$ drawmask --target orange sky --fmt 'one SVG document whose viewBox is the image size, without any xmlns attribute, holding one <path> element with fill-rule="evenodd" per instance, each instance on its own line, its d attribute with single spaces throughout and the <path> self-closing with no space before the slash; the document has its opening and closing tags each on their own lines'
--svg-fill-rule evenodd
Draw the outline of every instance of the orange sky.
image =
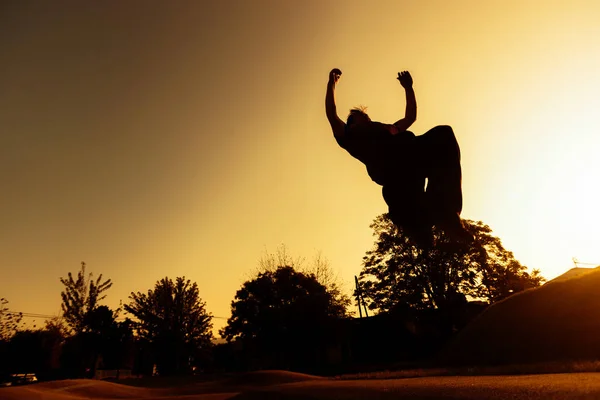
<svg viewBox="0 0 600 400">
<path fill-rule="evenodd" d="M 387 210 L 379 187 L 370 180 L 363 166 L 335 144 L 323 108 L 328 70 L 337 66 L 344 72 L 336 94 L 342 119 L 350 107 L 367 104 L 372 119 L 391 123 L 404 115 L 404 93 L 395 78 L 398 71 L 406 69 L 412 73 L 420 113 L 411 130 L 419 134 L 438 124 L 452 124 L 463 150 L 464 217 L 485 222 L 522 263 L 551 279 L 572 266 L 571 258 L 600 263 L 597 196 L 600 88 L 600 5 L 595 1 L 376 1 L 240 1 L 212 1 L 79 3 L 11 2 L 0 14 L 0 47 L 4 56 L 0 68 L 0 176 L 3 190 L 0 199 L 0 297 L 7 297 L 13 310 L 54 315 L 60 311 L 60 277 L 77 271 L 82 260 L 90 270 L 115 281 L 105 303 L 114 307 L 132 291 L 147 291 L 159 278 L 185 276 L 197 282 L 210 313 L 228 318 L 230 300 L 264 253 L 284 242 L 292 254 L 310 258 L 320 250 L 349 286 L 361 267 L 361 259 L 373 243 L 370 221 Z"/>
</svg>

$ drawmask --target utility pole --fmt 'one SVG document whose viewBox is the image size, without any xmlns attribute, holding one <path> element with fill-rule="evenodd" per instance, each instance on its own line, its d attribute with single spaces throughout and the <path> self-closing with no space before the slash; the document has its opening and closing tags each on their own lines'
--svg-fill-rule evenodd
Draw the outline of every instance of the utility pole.
<svg viewBox="0 0 600 400">
<path fill-rule="evenodd" d="M 580 264 L 581 265 L 598 266 L 600 266 L 600 263 L 588 263 L 577 261 L 579 260 L 575 257 L 573 257 L 572 260 L 576 268 L 578 268 Z"/>
<path fill-rule="evenodd" d="M 368 317 L 368 313 L 366 305 L 363 298 L 361 289 L 357 277 L 355 276 L 356 296 L 359 312 L 360 318 L 362 318 L 362 316 L 361 303 L 364 308 L 365 316 Z"/>
</svg>

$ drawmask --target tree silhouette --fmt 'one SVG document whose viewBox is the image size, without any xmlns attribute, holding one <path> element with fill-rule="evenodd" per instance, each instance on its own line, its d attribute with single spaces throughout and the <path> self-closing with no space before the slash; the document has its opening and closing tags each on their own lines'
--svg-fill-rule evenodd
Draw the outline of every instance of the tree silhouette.
<svg viewBox="0 0 600 400">
<path fill-rule="evenodd" d="M 67 279 L 61 277 L 60 281 L 65 286 L 65 290 L 61 292 L 62 302 L 62 309 L 65 320 L 69 327 L 77 333 L 83 332 L 86 328 L 85 323 L 85 317 L 87 313 L 95 308 L 100 301 L 104 299 L 106 295 L 100 296 L 113 285 L 110 279 L 102 282 L 102 273 L 95 281 L 91 279 L 94 275 L 90 272 L 88 276 L 85 275 L 86 264 L 82 261 L 81 269 L 78 273 L 77 280 L 74 280 L 72 275 L 69 271 Z"/>
<path fill-rule="evenodd" d="M 14 372 L 18 372 L 27 373 L 31 372 L 35 373 L 40 380 L 52 379 L 57 377 L 57 371 L 60 367 L 59 362 L 60 347 L 64 339 L 59 332 L 45 329 L 38 329 L 36 330 L 20 330 L 11 338 L 8 349 L 8 359 L 11 360 L 10 364 L 10 368 Z"/>
<path fill-rule="evenodd" d="M 306 365 L 306 357 L 318 347 L 328 340 L 329 329 L 333 321 L 346 315 L 345 307 L 336 302 L 333 295 L 329 293 L 326 287 L 318 282 L 315 276 L 296 271 L 291 266 L 280 266 L 276 270 L 261 272 L 255 279 L 245 282 L 237 293 L 231 305 L 232 314 L 225 328 L 221 330 L 221 336 L 229 341 L 239 339 L 249 348 L 254 348 L 261 357 L 271 357 L 270 364 L 263 360 L 263 367 L 289 368 L 295 365 Z"/>
<path fill-rule="evenodd" d="M 106 336 L 110 330 L 116 322 L 116 315 L 109 307 L 105 306 L 99 306 L 87 312 L 84 318 L 84 322 L 89 332 L 102 336 Z"/>
<path fill-rule="evenodd" d="M 490 227 L 480 222 L 465 220 L 465 228 L 476 238 L 470 246 L 454 246 L 443 233 L 434 229 L 436 244 L 430 251 L 422 251 L 413 246 L 404 233 L 389 220 L 387 213 L 377 217 L 371 226 L 377 239 L 374 248 L 367 252 L 363 260 L 363 268 L 360 274 L 360 281 L 364 296 L 369 308 L 381 312 L 390 311 L 398 307 L 408 307 L 412 309 L 423 309 L 446 308 L 464 302 L 469 298 L 493 302 L 500 300 L 516 292 L 539 286 L 545 280 L 535 268 L 531 273 L 515 259 L 512 253 L 504 248 L 499 238 L 492 236 Z"/>
<path fill-rule="evenodd" d="M 117 322 L 119 310 L 113 311 L 106 306 L 98 306 L 86 314 L 85 318 L 86 330 L 83 334 L 85 338 L 84 343 L 88 349 L 94 362 L 94 366 L 99 365 L 98 360 L 101 360 L 100 366 L 105 369 L 119 369 L 123 367 L 123 364 L 128 352 L 131 348 L 133 341 L 133 332 L 131 326 L 132 322 L 128 319 L 122 322 Z"/>
<path fill-rule="evenodd" d="M 306 275 L 313 275 L 318 282 L 326 288 L 327 292 L 331 295 L 332 301 L 336 307 L 342 308 L 349 314 L 348 308 L 351 304 L 351 298 L 345 293 L 342 280 L 330 265 L 329 261 L 320 251 L 315 254 L 311 262 L 307 263 L 304 257 L 292 257 L 284 244 L 280 244 L 274 253 L 265 252 L 258 262 L 258 267 L 255 271 L 255 275 L 265 272 L 275 272 L 278 268 L 286 266 L 293 268 L 296 271 L 301 272 Z"/>
<path fill-rule="evenodd" d="M 6 305 L 9 303 L 7 299 L 3 298 L 0 298 L 0 341 L 8 341 L 17 331 L 22 320 L 22 313 L 15 313 L 10 311 Z"/>
<path fill-rule="evenodd" d="M 67 337 L 69 333 L 69 329 L 65 324 L 64 317 L 55 316 L 54 317 L 47 319 L 45 322 L 44 330 L 52 332 L 63 340 Z"/>
<path fill-rule="evenodd" d="M 154 288 L 145 293 L 137 292 L 130 295 L 131 303 L 124 305 L 125 310 L 137 318 L 137 332 L 142 339 L 149 341 L 156 356 L 158 370 L 161 375 L 168 375 L 187 372 L 190 368 L 194 358 L 211 346 L 212 334 L 212 316 L 205 310 L 205 304 L 199 296 L 198 288 L 196 283 L 192 283 L 184 277 L 177 277 L 174 283 L 170 278 L 164 278 L 157 282 Z"/>
</svg>

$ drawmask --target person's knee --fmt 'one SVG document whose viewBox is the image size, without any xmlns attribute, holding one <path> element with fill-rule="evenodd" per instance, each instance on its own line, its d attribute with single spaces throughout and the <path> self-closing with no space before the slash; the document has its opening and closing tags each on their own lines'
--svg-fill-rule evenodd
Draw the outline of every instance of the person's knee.
<svg viewBox="0 0 600 400">
<path fill-rule="evenodd" d="M 443 139 L 445 141 L 449 141 L 456 142 L 456 138 L 453 130 L 451 126 L 447 125 L 439 125 L 434 128 L 433 129 L 438 137 Z"/>
<path fill-rule="evenodd" d="M 438 125 L 433 128 L 434 129 L 440 131 L 453 132 L 453 130 L 451 126 L 447 125 Z"/>
</svg>

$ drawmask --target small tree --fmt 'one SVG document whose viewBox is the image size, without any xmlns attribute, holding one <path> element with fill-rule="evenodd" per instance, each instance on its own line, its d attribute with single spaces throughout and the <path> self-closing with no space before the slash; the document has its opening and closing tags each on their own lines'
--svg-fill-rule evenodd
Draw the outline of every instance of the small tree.
<svg viewBox="0 0 600 400">
<path fill-rule="evenodd" d="M 7 304 L 9 303 L 7 299 L 3 298 L 0 298 L 0 341 L 8 341 L 17 331 L 22 321 L 23 316 L 22 313 L 18 313 L 12 312 L 8 309 Z"/>
<path fill-rule="evenodd" d="M 349 308 L 351 304 L 351 300 L 347 293 L 345 293 L 343 283 L 339 276 L 333 269 L 330 264 L 328 259 L 319 251 L 314 256 L 311 263 L 307 264 L 305 258 L 301 257 L 293 257 L 288 251 L 287 247 L 282 243 L 274 253 L 269 253 L 265 250 L 264 254 L 259 260 L 258 267 L 255 271 L 255 276 L 265 272 L 273 272 L 282 267 L 290 267 L 294 270 L 301 273 L 314 276 L 317 282 L 324 286 L 331 297 L 332 301 L 336 306 L 344 310 L 345 315 L 351 315 Z"/>
<path fill-rule="evenodd" d="M 66 322 L 71 329 L 77 333 L 83 332 L 86 328 L 85 319 L 86 314 L 95 308 L 100 301 L 104 299 L 107 295 L 101 295 L 113 285 L 110 279 L 102 282 L 102 273 L 95 281 L 92 279 L 93 275 L 90 271 L 88 276 L 85 275 L 86 264 L 82 261 L 81 269 L 78 273 L 77 280 L 74 280 L 72 275 L 69 271 L 67 279 L 61 277 L 60 281 L 65 286 L 65 290 L 61 292 L 62 302 L 62 309 L 64 316 Z"/>
<path fill-rule="evenodd" d="M 315 276 L 299 272 L 288 266 L 282 266 L 273 271 L 260 272 L 255 279 L 245 282 L 237 293 L 231 307 L 232 313 L 225 328 L 220 331 L 221 336 L 229 341 L 239 339 L 249 348 L 254 348 L 257 354 L 263 359 L 264 367 L 288 368 L 294 365 L 304 367 L 313 362 L 310 358 L 315 356 L 315 351 L 322 349 L 330 338 L 332 323 L 346 315 L 345 307 L 337 303 L 327 288 L 318 282 Z M 264 360 L 270 356 L 270 361 Z"/>
<path fill-rule="evenodd" d="M 132 322 L 128 319 L 123 322 L 116 322 L 120 310 L 114 311 L 106 306 L 98 306 L 85 315 L 86 332 L 82 333 L 84 336 L 84 344 L 93 362 L 94 367 L 98 366 L 105 369 L 118 369 L 122 368 L 133 342 L 133 332 L 130 326 Z"/>
<path fill-rule="evenodd" d="M 52 332 L 63 340 L 67 337 L 69 333 L 69 329 L 66 325 L 63 317 L 56 316 L 46 320 L 45 323 L 44 330 Z"/>
<path fill-rule="evenodd" d="M 59 363 L 60 347 L 63 339 L 58 332 L 44 329 L 38 329 L 36 330 L 20 330 L 10 339 L 8 359 L 11 360 L 10 367 L 13 372 L 34 372 L 41 379 L 45 380 L 58 377 L 60 365 Z"/>
<path fill-rule="evenodd" d="M 205 349 L 211 346 L 212 334 L 212 316 L 205 309 L 206 305 L 200 298 L 197 283 L 192 283 L 184 277 L 177 277 L 174 283 L 170 278 L 164 278 L 157 282 L 154 288 L 145 293 L 137 292 L 130 295 L 131 302 L 123 307 L 138 320 L 137 331 L 141 338 L 150 342 L 155 353 L 159 374 L 166 375 L 188 372 L 195 356 Z"/>
</svg>

